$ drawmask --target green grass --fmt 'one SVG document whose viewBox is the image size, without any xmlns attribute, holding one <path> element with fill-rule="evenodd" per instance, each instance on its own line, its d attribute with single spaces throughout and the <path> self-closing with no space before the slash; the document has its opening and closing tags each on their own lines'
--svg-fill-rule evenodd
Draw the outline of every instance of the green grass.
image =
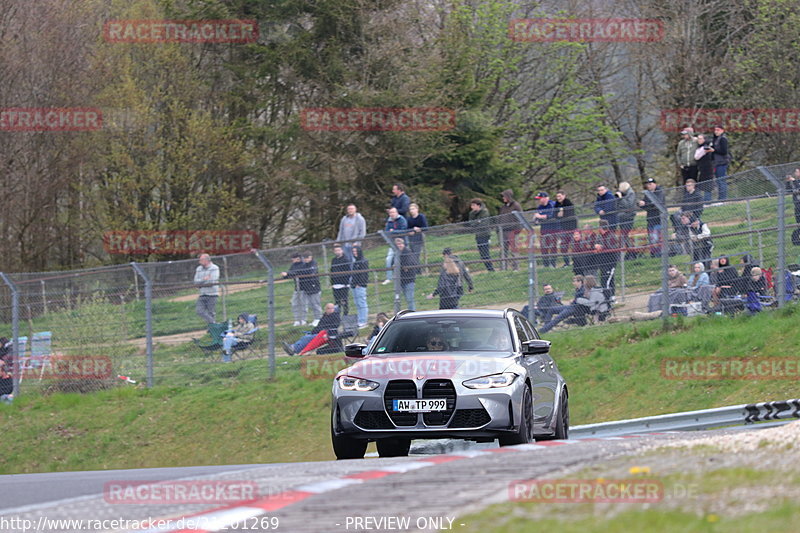
<svg viewBox="0 0 800 533">
<path fill-rule="evenodd" d="M 11 405 L 0 404 L 0 424 L 4 429 L 4 459 L 0 473 L 313 460 L 332 459 L 328 430 L 330 381 L 304 379 L 298 358 L 279 358 L 276 380 L 269 381 L 267 360 L 257 359 L 226 365 L 190 360 L 169 365 L 160 360 L 161 370 L 181 377 L 182 387 L 159 385 L 150 390 L 121 383 L 112 389 L 89 394 L 22 395 Z M 676 321 L 668 332 L 661 329 L 660 322 L 610 325 L 575 331 L 556 332 L 546 337 L 554 342 L 552 353 L 570 386 L 572 425 L 744 403 L 797 397 L 795 381 L 680 381 L 663 379 L 659 365 L 664 358 L 745 356 L 774 357 L 796 356 L 796 346 L 800 345 L 800 330 L 795 327 L 800 311 L 796 305 L 780 311 L 736 318 L 712 317 Z M 185 348 L 180 346 L 171 348 L 176 354 Z"/>
</svg>

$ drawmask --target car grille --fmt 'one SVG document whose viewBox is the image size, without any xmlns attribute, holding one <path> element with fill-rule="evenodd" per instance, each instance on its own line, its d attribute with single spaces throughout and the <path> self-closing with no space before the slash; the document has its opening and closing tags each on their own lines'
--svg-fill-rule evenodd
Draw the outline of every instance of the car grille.
<svg viewBox="0 0 800 533">
<path fill-rule="evenodd" d="M 394 399 L 417 399 L 417 391 L 416 384 L 410 380 L 391 380 L 387 386 L 384 395 L 384 405 L 389 417 L 394 424 L 398 426 L 414 426 L 417 422 L 417 413 L 399 413 L 392 410 Z"/>
<path fill-rule="evenodd" d="M 452 420 L 448 427 L 451 428 L 470 428 L 482 426 L 490 422 L 491 418 L 487 411 L 483 408 L 477 409 L 462 409 L 456 410 Z"/>
<path fill-rule="evenodd" d="M 392 429 L 394 426 L 384 411 L 362 411 L 364 410 L 358 412 L 354 420 L 354 423 L 361 428 L 371 430 L 388 429 Z"/>
<path fill-rule="evenodd" d="M 423 387 L 422 394 L 422 398 L 445 398 L 447 410 L 428 413 L 423 413 L 423 420 L 426 425 L 433 426 L 441 426 L 446 425 L 452 414 L 455 408 L 456 398 L 456 392 L 452 382 L 449 380 L 427 380 Z"/>
</svg>

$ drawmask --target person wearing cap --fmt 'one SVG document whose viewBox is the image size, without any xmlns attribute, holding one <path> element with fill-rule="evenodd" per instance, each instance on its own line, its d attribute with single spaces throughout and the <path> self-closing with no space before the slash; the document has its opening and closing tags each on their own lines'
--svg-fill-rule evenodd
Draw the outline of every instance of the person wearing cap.
<svg viewBox="0 0 800 533">
<path fill-rule="evenodd" d="M 540 224 L 541 242 L 540 248 L 542 259 L 544 266 L 556 267 L 556 256 L 558 252 L 558 236 L 560 228 L 554 201 L 550 200 L 548 193 L 544 191 L 540 191 L 535 198 L 538 200 L 539 204 L 536 208 L 536 212 L 534 215 L 534 220 Z"/>
<path fill-rule="evenodd" d="M 697 179 L 697 163 L 694 158 L 694 154 L 698 147 L 697 142 L 693 135 L 693 130 L 689 127 L 685 127 L 681 132 L 681 139 L 678 143 L 676 151 L 676 162 L 681 171 L 683 183 L 685 184 L 688 179 Z"/>
<path fill-rule="evenodd" d="M 439 295 L 439 309 L 458 309 L 460 299 L 464 292 L 463 287 L 463 282 L 467 282 L 469 293 L 473 292 L 474 288 L 473 281 L 466 266 L 460 258 L 452 253 L 451 248 L 445 248 L 442 253 L 443 255 L 443 261 L 436 289 L 427 296 L 427 300 Z"/>
<path fill-rule="evenodd" d="M 659 209 L 650 199 L 646 194 L 643 194 L 642 200 L 638 201 L 639 206 L 645 210 L 651 257 L 660 256 L 661 233 L 662 229 L 661 220 L 661 214 Z M 656 196 L 660 203 L 664 204 L 665 198 L 664 192 L 653 178 L 648 178 L 645 182 L 645 188 Z"/>
<path fill-rule="evenodd" d="M 503 245 L 503 250 L 505 257 L 517 256 L 518 251 L 516 243 L 517 236 L 521 230 L 520 224 L 513 212 L 516 211 L 521 213 L 523 211 L 519 202 L 515 200 L 512 189 L 507 189 L 502 192 L 502 198 L 503 204 L 500 208 L 499 212 L 503 233 L 503 237 L 501 241 Z M 516 259 L 510 259 L 511 270 L 518 271 L 518 264 Z M 503 269 L 507 268 L 507 262 L 504 262 Z"/>
<path fill-rule="evenodd" d="M 709 145 L 704 135 L 700 134 L 697 138 L 698 147 L 693 158 L 697 161 L 698 175 L 697 179 L 698 183 L 698 188 L 703 194 L 705 202 L 710 202 L 712 198 L 712 194 L 714 182 L 713 149 Z"/>
<path fill-rule="evenodd" d="M 722 201 L 726 200 L 728 195 L 727 173 L 727 169 L 730 162 L 730 156 L 728 140 L 725 134 L 724 126 L 720 124 L 714 127 L 714 135 L 710 143 L 711 150 L 713 154 L 713 160 L 715 181 L 718 191 L 718 199 Z"/>
<path fill-rule="evenodd" d="M 616 199 L 614 195 L 606 186 L 601 184 L 597 188 L 597 195 L 594 205 L 594 209 L 601 220 L 606 220 L 612 230 L 616 230 L 617 226 Z"/>
</svg>

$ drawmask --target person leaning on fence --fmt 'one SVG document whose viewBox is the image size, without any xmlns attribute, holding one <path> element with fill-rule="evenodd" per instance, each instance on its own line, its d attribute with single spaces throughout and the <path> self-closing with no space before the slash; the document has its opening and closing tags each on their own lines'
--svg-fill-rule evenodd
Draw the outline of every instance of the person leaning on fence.
<svg viewBox="0 0 800 533">
<path fill-rule="evenodd" d="M 211 261 L 209 254 L 204 254 L 200 255 L 198 260 L 199 264 L 196 269 L 194 277 L 194 284 L 199 287 L 199 296 L 196 305 L 196 311 L 197 315 L 209 324 L 216 322 L 216 314 L 215 312 L 219 291 L 218 281 L 220 276 L 219 267 Z"/>
<path fill-rule="evenodd" d="M 470 211 L 468 215 L 468 226 L 475 231 L 475 239 L 480 256 L 487 270 L 491 272 L 495 271 L 491 258 L 490 248 L 489 213 L 483 201 L 479 198 L 473 198 L 470 202 Z"/>
<path fill-rule="evenodd" d="M 324 313 L 314 328 L 306 333 L 291 345 L 286 342 L 281 342 L 286 353 L 291 356 L 296 355 L 303 355 L 325 344 L 329 338 L 337 335 L 340 322 L 340 316 L 338 311 L 333 303 L 327 303 L 324 309 Z"/>
<path fill-rule="evenodd" d="M 330 268 L 330 280 L 335 304 L 341 311 L 342 315 L 348 315 L 349 309 L 349 300 L 351 261 L 344 253 L 343 246 L 339 243 L 334 243 L 333 248 L 334 257 L 331 261 Z"/>
<path fill-rule="evenodd" d="M 308 309 L 306 299 L 300 287 L 300 281 L 298 277 L 299 271 L 303 269 L 302 257 L 300 253 L 296 252 L 291 255 L 291 265 L 288 271 L 281 272 L 282 279 L 292 279 L 294 284 L 294 289 L 291 301 L 291 306 L 294 319 L 293 326 L 306 325 L 306 317 Z"/>
<path fill-rule="evenodd" d="M 430 300 L 437 295 L 439 296 L 439 309 L 458 309 L 460 299 L 464 292 L 463 283 L 466 282 L 468 286 L 468 290 L 471 294 L 474 289 L 473 281 L 466 266 L 460 258 L 452 253 L 451 248 L 445 248 L 442 253 L 443 255 L 443 261 L 436 289 L 426 297 Z"/>
<path fill-rule="evenodd" d="M 424 214 L 420 212 L 419 207 L 417 203 L 410 203 L 407 218 L 407 226 L 409 231 L 408 236 L 408 244 L 412 251 L 419 257 L 423 248 L 424 238 L 422 232 L 429 228 L 428 223 Z"/>
<path fill-rule="evenodd" d="M 363 256 L 363 252 L 360 246 L 352 246 L 353 263 L 351 263 L 352 272 L 350 281 L 357 313 L 358 325 L 359 329 L 367 326 L 369 311 L 367 296 L 367 289 L 369 281 L 369 264 L 367 259 Z"/>
<path fill-rule="evenodd" d="M 231 330 L 227 331 L 223 339 L 223 362 L 231 362 L 232 349 L 241 342 L 247 342 L 253 340 L 253 332 L 255 329 L 255 325 L 249 321 L 249 314 L 243 313 L 238 316 L 236 325 Z"/>
<path fill-rule="evenodd" d="M 503 233 L 502 244 L 505 257 L 512 257 L 518 254 L 516 239 L 522 228 L 513 211 L 522 212 L 521 204 L 514 198 L 513 189 L 507 189 L 502 192 L 501 197 L 503 203 L 499 211 L 501 226 Z M 512 271 L 518 271 L 518 264 L 517 260 L 512 258 L 509 261 Z M 507 269 L 505 262 L 502 269 Z"/>
<path fill-rule="evenodd" d="M 646 220 L 650 246 L 650 253 L 651 257 L 656 257 L 660 255 L 661 245 L 661 234 L 662 230 L 666 231 L 668 228 L 662 228 L 661 219 L 661 213 L 657 205 L 653 203 L 647 195 L 644 193 L 642 199 L 638 201 L 638 205 L 646 211 Z M 646 190 L 652 193 L 663 206 L 665 198 L 664 192 L 653 178 L 648 178 L 645 183 Z"/>
<path fill-rule="evenodd" d="M 549 331 L 559 323 L 567 318 L 574 317 L 584 321 L 588 309 L 577 301 L 584 298 L 584 277 L 580 275 L 575 275 L 572 281 L 575 291 L 574 298 L 571 303 L 554 309 L 557 314 L 538 331 L 543 334 Z"/>
<path fill-rule="evenodd" d="M 540 226 L 540 235 L 541 239 L 540 250 L 543 265 L 546 266 L 556 267 L 558 248 L 558 239 L 560 228 L 559 220 L 556 215 L 555 202 L 550 199 L 548 193 L 544 191 L 540 191 L 535 198 L 537 199 L 539 203 L 536 208 L 536 213 L 533 215 L 535 220 Z"/>
<path fill-rule="evenodd" d="M 558 238 L 560 242 L 559 251 L 563 257 L 564 263 L 563 267 L 570 266 L 569 248 L 573 238 L 573 233 L 577 228 L 577 219 L 574 205 L 570 199 L 568 199 L 564 191 L 558 191 L 556 194 L 556 204 L 555 202 L 556 217 L 559 222 L 559 231 Z"/>
</svg>

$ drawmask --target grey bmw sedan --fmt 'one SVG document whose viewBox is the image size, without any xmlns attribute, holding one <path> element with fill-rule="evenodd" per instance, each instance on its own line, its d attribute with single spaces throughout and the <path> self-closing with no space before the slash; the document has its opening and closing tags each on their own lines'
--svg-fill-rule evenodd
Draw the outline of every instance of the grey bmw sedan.
<svg viewBox="0 0 800 533">
<path fill-rule="evenodd" d="M 375 441 L 381 457 L 408 455 L 411 439 L 453 438 L 486 442 L 498 439 L 501 446 L 547 439 L 567 439 L 569 427 L 568 387 L 550 353 L 550 342 L 541 339 L 529 320 L 516 310 L 464 310 L 402 311 L 387 323 L 369 345 L 351 343 L 344 352 L 356 362 L 338 373 L 333 382 L 331 430 L 334 451 L 338 459 L 363 458 L 369 441 Z"/>
</svg>

